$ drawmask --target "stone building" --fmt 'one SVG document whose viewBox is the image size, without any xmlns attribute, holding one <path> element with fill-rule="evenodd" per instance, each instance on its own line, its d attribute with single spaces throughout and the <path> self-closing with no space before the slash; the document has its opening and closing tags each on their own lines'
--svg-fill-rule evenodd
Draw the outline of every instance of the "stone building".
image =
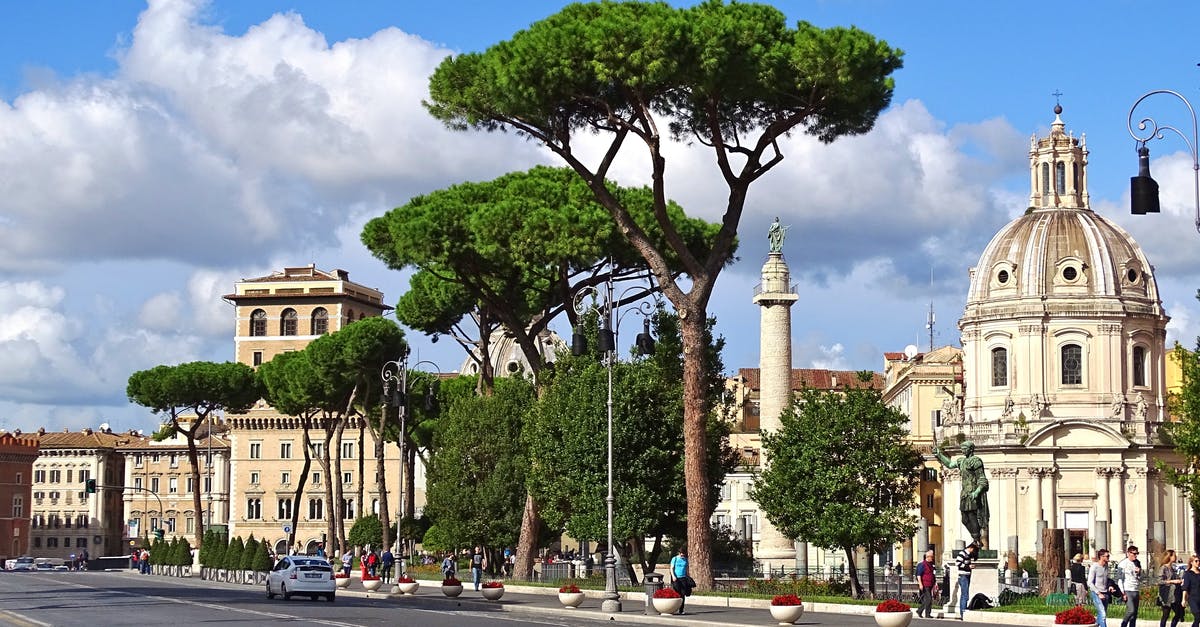
<svg viewBox="0 0 1200 627">
<path fill-rule="evenodd" d="M 313 551 L 325 538 L 328 516 L 342 516 L 348 529 L 357 517 L 377 511 L 378 497 L 374 475 L 374 460 L 365 460 L 375 448 L 369 431 L 353 419 L 347 425 L 340 441 L 330 442 L 331 458 L 341 458 L 341 476 L 329 477 L 317 462 L 324 444 L 324 431 L 319 423 L 311 430 L 313 460 L 303 494 L 295 494 L 304 464 L 303 429 L 299 418 L 282 415 L 263 401 L 245 414 L 227 414 L 230 468 L 229 534 L 266 539 L 277 553 L 286 553 L 292 514 L 297 508 L 301 515 L 294 535 L 300 551 Z M 383 292 L 351 281 L 345 270 L 324 271 L 311 265 L 284 269 L 267 276 L 241 280 L 225 299 L 235 306 L 235 360 L 256 367 L 283 352 L 301 350 L 319 336 L 337 331 L 354 321 L 383 314 L 391 308 L 383 303 Z M 390 509 L 398 509 L 399 449 L 393 442 L 384 446 Z M 326 483 L 340 481 L 344 492 L 344 503 L 327 503 Z M 423 477 L 417 476 L 416 506 L 424 504 Z"/>
<path fill-rule="evenodd" d="M 125 554 L 123 528 L 124 457 L 121 448 L 145 439 L 135 433 L 114 433 L 103 424 L 99 430 L 86 428 L 81 431 L 47 432 L 43 429 L 29 436 L 37 440 L 39 451 L 33 469 L 30 553 L 36 557 L 67 558 L 86 549 L 91 557 Z M 97 493 L 88 495 L 84 486 L 89 479 L 97 480 Z"/>
<path fill-rule="evenodd" d="M 1156 459 L 1178 464 L 1169 448 L 1159 444 L 1158 431 L 1166 418 L 1165 328 L 1169 319 L 1161 304 L 1152 264 L 1128 233 L 1090 208 L 1087 187 L 1087 140 L 1066 132 L 1058 107 L 1048 136 L 1031 138 L 1029 208 L 995 235 L 971 270 L 966 307 L 959 324 L 963 349 L 963 389 L 937 431 L 943 441 L 973 440 L 990 477 L 990 548 L 1023 556 L 1037 554 L 1043 527 L 1067 530 L 1070 554 L 1134 543 L 1153 552 L 1170 546 L 1185 551 L 1191 546 L 1192 517 L 1183 494 L 1163 481 L 1155 467 Z M 946 473 L 946 549 L 968 537 L 958 520 L 959 487 L 954 470 Z"/>
<path fill-rule="evenodd" d="M 0 433 L 0 565 L 6 560 L 30 554 L 30 544 L 33 465 L 38 455 L 39 446 L 36 439 L 9 433 Z"/>
<path fill-rule="evenodd" d="M 193 497 L 197 487 L 192 473 L 185 437 L 178 435 L 163 441 L 141 438 L 121 447 L 120 451 L 125 457 L 123 505 L 125 523 L 124 538 L 130 541 L 154 537 L 154 530 L 163 529 L 165 539 L 183 535 L 193 545 L 197 520 Z M 229 516 L 229 441 L 216 433 L 197 438 L 199 470 L 199 489 L 202 503 L 199 517 L 206 524 L 227 524 Z"/>
</svg>

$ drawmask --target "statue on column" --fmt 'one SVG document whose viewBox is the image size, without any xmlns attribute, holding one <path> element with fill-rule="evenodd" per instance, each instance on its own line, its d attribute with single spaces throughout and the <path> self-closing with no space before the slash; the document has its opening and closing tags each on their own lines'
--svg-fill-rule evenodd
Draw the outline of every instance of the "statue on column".
<svg viewBox="0 0 1200 627">
<path fill-rule="evenodd" d="M 774 253 L 780 253 L 782 250 L 786 232 L 789 227 L 782 226 L 777 216 L 769 227 L 768 233 L 769 247 L 769 252 Z"/>
<path fill-rule="evenodd" d="M 945 468 L 959 468 L 961 477 L 960 510 L 961 518 L 976 545 L 983 549 L 988 548 L 988 531 L 990 516 L 987 495 L 989 485 L 986 475 L 982 459 L 975 455 L 975 445 L 970 441 L 964 441 L 961 445 L 962 457 L 952 460 L 943 453 L 940 443 L 934 452 L 937 458 Z"/>
</svg>

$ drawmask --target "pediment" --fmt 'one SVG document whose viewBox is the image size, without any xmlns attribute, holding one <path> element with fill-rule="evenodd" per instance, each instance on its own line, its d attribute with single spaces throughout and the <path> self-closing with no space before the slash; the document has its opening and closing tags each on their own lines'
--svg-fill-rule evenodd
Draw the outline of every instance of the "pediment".
<svg viewBox="0 0 1200 627">
<path fill-rule="evenodd" d="M 1075 419 L 1066 419 L 1055 421 L 1031 432 L 1026 442 L 1026 448 L 1125 448 L 1131 445 L 1130 441 L 1110 425 L 1093 420 Z"/>
</svg>

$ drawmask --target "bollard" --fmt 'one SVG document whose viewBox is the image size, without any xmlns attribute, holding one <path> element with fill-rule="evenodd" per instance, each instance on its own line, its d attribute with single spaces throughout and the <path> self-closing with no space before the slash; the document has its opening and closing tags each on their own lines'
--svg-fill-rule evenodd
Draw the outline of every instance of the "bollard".
<svg viewBox="0 0 1200 627">
<path fill-rule="evenodd" d="M 654 616 L 658 616 L 658 612 L 654 610 L 652 600 L 654 593 L 659 590 L 663 589 L 663 575 L 656 573 L 646 573 L 644 576 L 644 582 L 646 598 L 646 603 L 645 614 Z"/>
</svg>

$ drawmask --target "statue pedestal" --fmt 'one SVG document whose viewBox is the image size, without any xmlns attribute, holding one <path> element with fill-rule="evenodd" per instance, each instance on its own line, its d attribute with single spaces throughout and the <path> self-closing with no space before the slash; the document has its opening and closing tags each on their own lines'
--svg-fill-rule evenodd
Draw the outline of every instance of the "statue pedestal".
<svg viewBox="0 0 1200 627">
<path fill-rule="evenodd" d="M 968 590 L 968 605 L 973 597 L 977 594 L 984 594 L 991 602 L 994 607 L 997 603 L 999 592 L 999 581 L 1000 561 L 995 555 L 995 551 L 985 551 L 980 554 L 990 556 L 977 559 L 971 573 L 971 580 Z M 958 584 L 958 569 L 956 565 L 951 567 L 950 596 L 949 601 L 945 608 L 945 613 L 949 616 L 958 617 L 961 591 Z"/>
</svg>

